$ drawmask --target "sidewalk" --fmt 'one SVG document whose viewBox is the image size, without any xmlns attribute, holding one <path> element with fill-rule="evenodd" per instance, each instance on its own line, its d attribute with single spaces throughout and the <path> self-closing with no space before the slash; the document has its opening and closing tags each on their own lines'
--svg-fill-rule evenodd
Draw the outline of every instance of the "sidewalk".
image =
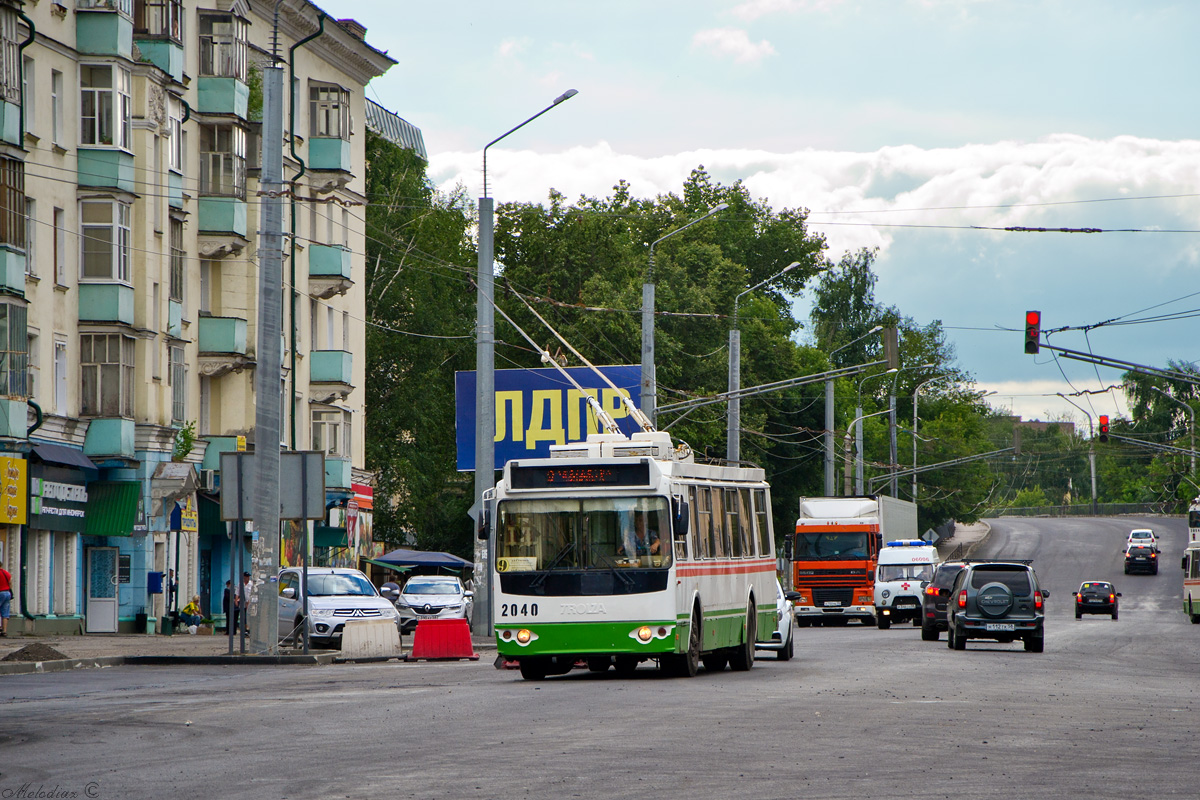
<svg viewBox="0 0 1200 800">
<path fill-rule="evenodd" d="M 211 635 L 105 634 L 35 636 L 11 633 L 0 640 L 0 675 L 27 672 L 55 671 L 85 667 L 114 666 L 143 660 L 160 664 L 245 663 L 240 655 L 240 636 L 234 639 L 234 662 L 228 660 L 228 636 L 220 634 Z M 254 663 L 289 664 L 329 664 L 341 655 L 339 651 L 313 650 L 313 656 L 284 656 L 272 659 L 249 657 Z M 40 661 L 8 661 L 3 659 L 32 644 Z M 472 636 L 474 650 L 479 653 L 495 650 L 495 638 Z M 404 653 L 410 652 L 413 639 L 410 634 L 402 639 Z M 66 658 L 61 660 L 44 648 L 50 648 Z M 14 618 L 9 621 L 11 629 L 19 626 L 20 622 Z"/>
<path fill-rule="evenodd" d="M 968 525 L 957 523 L 952 537 L 940 540 L 936 545 L 939 558 L 943 560 L 950 558 L 967 558 L 979 544 L 985 541 L 990 531 L 990 526 L 983 521 Z"/>
</svg>

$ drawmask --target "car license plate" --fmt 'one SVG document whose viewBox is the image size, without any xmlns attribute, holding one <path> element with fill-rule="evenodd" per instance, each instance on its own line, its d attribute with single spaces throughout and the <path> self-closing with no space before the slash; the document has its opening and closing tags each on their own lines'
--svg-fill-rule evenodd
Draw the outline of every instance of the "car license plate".
<svg viewBox="0 0 1200 800">
<path fill-rule="evenodd" d="M 1012 623 L 986 623 L 985 630 L 991 632 L 993 631 L 998 632 L 1010 632 L 1015 631 L 1015 625 Z"/>
<path fill-rule="evenodd" d="M 831 601 L 824 601 L 822 606 L 829 607 L 839 607 L 842 605 L 840 601 L 833 600 Z"/>
<path fill-rule="evenodd" d="M 897 602 L 895 605 L 896 608 L 915 608 L 916 604 L 913 602 Z"/>
<path fill-rule="evenodd" d="M 1088 603 L 1098 604 L 1104 602 L 1101 598 L 1087 598 L 1086 601 Z"/>
</svg>

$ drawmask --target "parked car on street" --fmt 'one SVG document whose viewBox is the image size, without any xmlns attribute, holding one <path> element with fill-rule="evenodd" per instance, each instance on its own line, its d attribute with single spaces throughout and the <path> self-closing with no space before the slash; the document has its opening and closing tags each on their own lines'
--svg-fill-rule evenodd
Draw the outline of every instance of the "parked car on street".
<svg viewBox="0 0 1200 800">
<path fill-rule="evenodd" d="M 1081 619 L 1083 614 L 1109 614 L 1113 620 L 1118 620 L 1118 606 L 1121 593 L 1117 592 L 1113 584 L 1103 581 L 1084 581 L 1074 594 L 1075 600 L 1075 619 Z"/>
<path fill-rule="evenodd" d="M 365 575 L 359 570 L 350 568 L 308 567 L 308 616 L 305 620 L 305 588 L 303 584 L 303 569 L 289 566 L 278 573 L 279 611 L 279 632 L 281 639 L 299 643 L 303 634 L 301 626 L 307 621 L 310 646 L 316 647 L 340 647 L 344 624 L 354 620 L 387 619 L 399 626 L 400 615 L 390 601 L 381 596 Z"/>
<path fill-rule="evenodd" d="M 471 625 L 473 601 L 473 591 L 465 590 L 458 577 L 442 575 L 418 575 L 410 578 L 401 590 L 394 603 L 401 617 L 402 633 L 414 631 L 421 619 L 465 619 Z"/>
<path fill-rule="evenodd" d="M 967 564 L 963 561 L 946 561 L 938 565 L 931 580 L 922 593 L 922 611 L 921 615 L 922 641 L 938 641 L 940 632 L 947 629 L 947 608 L 950 597 L 950 588 L 956 576 Z"/>
<path fill-rule="evenodd" d="M 964 650 L 968 640 L 973 638 L 990 639 L 1006 644 L 1021 638 L 1027 652 L 1044 652 L 1044 602 L 1050 592 L 1041 588 L 1036 574 L 1028 562 L 1005 562 L 968 563 L 956 576 L 952 588 L 947 612 L 948 647 L 957 650 Z"/>
<path fill-rule="evenodd" d="M 1126 575 L 1136 572 L 1145 573 L 1154 575 L 1158 573 L 1158 549 L 1150 544 L 1130 544 L 1125 551 L 1125 562 L 1124 571 Z"/>
<path fill-rule="evenodd" d="M 756 649 L 775 651 L 778 659 L 786 661 L 791 659 L 794 654 L 794 604 L 785 594 L 777 580 L 776 584 L 777 592 L 777 628 L 772 634 L 771 642 L 759 642 L 755 644 Z"/>
</svg>

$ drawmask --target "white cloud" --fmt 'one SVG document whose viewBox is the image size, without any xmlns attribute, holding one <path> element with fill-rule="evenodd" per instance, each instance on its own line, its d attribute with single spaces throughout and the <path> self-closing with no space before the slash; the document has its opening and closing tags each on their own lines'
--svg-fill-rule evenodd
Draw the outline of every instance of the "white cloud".
<svg viewBox="0 0 1200 800">
<path fill-rule="evenodd" d="M 724 56 L 732 56 L 737 63 L 756 63 L 767 57 L 776 54 L 775 48 L 765 39 L 757 43 L 751 42 L 746 31 L 732 28 L 720 28 L 700 31 L 695 34 L 692 41 L 693 47 L 711 51 Z"/>
<path fill-rule="evenodd" d="M 842 4 L 844 0 L 748 0 L 731 9 L 731 13 L 738 18 L 750 21 L 766 16 L 776 14 L 791 14 L 807 10 L 822 11 L 827 11 Z"/>
<path fill-rule="evenodd" d="M 531 39 L 527 37 L 521 37 L 519 38 L 508 38 L 501 41 L 498 50 L 499 56 L 507 58 L 514 57 L 527 49 L 531 43 Z"/>
<path fill-rule="evenodd" d="M 1104 414 L 1114 417 L 1129 416 L 1128 405 L 1123 390 L 1117 388 L 1106 394 L 1084 395 L 1070 398 L 1078 407 L 1057 395 L 1061 393 L 1069 396 L 1077 390 L 1064 380 L 1028 380 L 1024 381 L 977 382 L 976 390 L 996 393 L 983 399 L 992 408 L 1020 416 L 1024 421 L 1037 420 L 1045 421 L 1066 419 L 1074 422 L 1084 436 L 1089 431 L 1087 414 L 1091 414 L 1093 425 L 1098 415 Z"/>
</svg>

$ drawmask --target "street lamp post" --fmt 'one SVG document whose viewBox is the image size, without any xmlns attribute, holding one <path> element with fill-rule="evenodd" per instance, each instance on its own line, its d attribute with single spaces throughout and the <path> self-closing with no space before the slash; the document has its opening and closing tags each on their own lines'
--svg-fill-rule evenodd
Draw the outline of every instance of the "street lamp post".
<svg viewBox="0 0 1200 800">
<path fill-rule="evenodd" d="M 861 456 L 863 449 L 863 431 L 861 420 L 865 418 L 862 413 L 861 389 L 863 384 L 870 379 L 899 372 L 895 367 L 884 372 L 867 376 L 857 382 L 856 401 L 856 420 L 850 424 L 852 428 L 857 422 L 856 433 L 856 450 L 857 454 L 855 468 L 855 494 L 861 496 L 864 491 L 863 463 Z"/>
<path fill-rule="evenodd" d="M 834 418 L 835 414 L 834 403 L 834 381 L 830 379 L 825 381 L 825 495 L 829 497 L 835 496 L 835 491 Z M 853 345 L 867 337 L 883 330 L 883 326 L 877 325 L 861 336 L 831 351 L 828 355 L 830 359 L 837 353 Z M 857 413 L 862 413 L 860 408 Z"/>
<path fill-rule="evenodd" d="M 1190 470 L 1189 475 L 1194 477 L 1195 473 L 1195 410 L 1190 404 L 1176 398 L 1167 392 L 1151 384 L 1150 388 L 1161 394 L 1168 399 L 1182 406 L 1188 410 L 1190 417 L 1189 435 L 1190 449 L 1192 451 L 1190 457 Z"/>
<path fill-rule="evenodd" d="M 479 231 L 477 277 L 477 304 L 476 423 L 474 488 L 475 504 L 472 509 L 476 530 L 480 528 L 484 519 L 484 493 L 493 487 L 495 466 L 494 447 L 495 425 L 494 354 L 494 231 L 493 203 L 487 191 L 486 158 L 487 149 L 556 106 L 577 94 L 577 90 L 571 89 L 559 96 L 546 108 L 489 142 L 483 149 L 483 196 L 479 202 Z M 474 605 L 474 622 L 477 629 L 492 633 L 490 570 L 487 541 L 476 538 L 474 570 L 476 593 L 482 600 Z"/>
<path fill-rule="evenodd" d="M 640 395 L 639 405 L 642 411 L 652 423 L 656 423 L 656 382 L 654 348 L 654 322 L 653 318 L 655 303 L 654 264 L 654 249 L 656 245 L 728 207 L 728 203 L 720 203 L 702 216 L 670 232 L 651 243 L 650 247 L 646 282 L 642 286 L 641 328 L 642 338 L 642 353 Z"/>
<path fill-rule="evenodd" d="M 861 425 L 863 419 L 888 413 L 886 409 L 866 415 L 859 414 L 848 426 L 844 439 L 844 477 L 843 496 L 849 496 L 851 489 L 850 453 L 852 432 L 857 424 L 858 435 L 856 456 L 855 460 L 858 473 L 858 479 L 857 495 L 862 495 L 863 491 L 862 484 L 862 456 Z"/>
<path fill-rule="evenodd" d="M 898 497 L 898 479 L 896 475 L 898 467 L 897 429 L 896 412 L 896 399 L 895 394 L 899 373 L 906 370 L 935 368 L 936 364 L 929 363 L 912 367 L 900 367 L 894 376 L 889 396 L 889 408 L 890 412 L 889 423 L 890 431 L 889 470 L 892 474 L 890 482 L 891 497 Z"/>
<path fill-rule="evenodd" d="M 740 298 L 772 282 L 801 264 L 794 261 L 780 271 L 737 295 L 734 302 L 732 324 L 729 334 L 729 386 L 730 398 L 728 402 L 727 425 L 727 441 L 726 460 L 732 462 L 740 461 L 740 397 L 735 394 L 740 388 L 740 330 L 738 326 L 738 315 Z"/>
<path fill-rule="evenodd" d="M 1098 513 L 1097 498 L 1097 483 L 1095 465 L 1094 438 L 1094 429 L 1092 416 L 1085 410 L 1062 393 L 1056 394 L 1086 415 L 1089 423 L 1089 450 L 1088 454 L 1089 460 L 1091 483 L 1092 511 L 1093 517 Z"/>
<path fill-rule="evenodd" d="M 912 495 L 911 499 L 915 504 L 917 501 L 917 475 L 916 471 L 917 465 L 918 398 L 919 390 L 926 384 L 946 379 L 953 376 L 950 374 L 943 374 L 943 375 L 932 377 L 920 383 L 915 387 L 913 395 L 913 421 L 912 425 L 913 453 L 913 458 Z"/>
</svg>

